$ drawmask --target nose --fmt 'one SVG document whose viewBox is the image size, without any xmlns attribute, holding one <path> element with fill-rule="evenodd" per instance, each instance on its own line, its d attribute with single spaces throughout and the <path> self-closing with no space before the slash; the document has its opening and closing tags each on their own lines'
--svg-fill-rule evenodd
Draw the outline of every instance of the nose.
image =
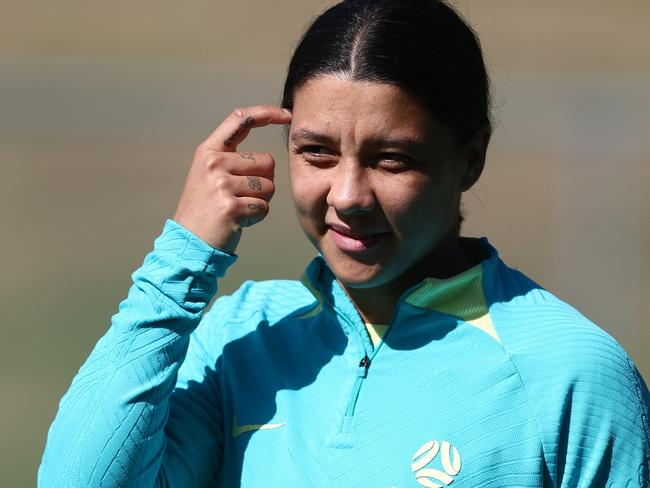
<svg viewBox="0 0 650 488">
<path fill-rule="evenodd" d="M 358 213 L 369 212 L 374 209 L 376 202 L 374 193 L 368 173 L 367 168 L 357 162 L 351 161 L 339 161 L 331 175 L 330 188 L 327 198 L 327 204 L 332 207 L 339 213 L 345 215 L 352 215 Z"/>
</svg>

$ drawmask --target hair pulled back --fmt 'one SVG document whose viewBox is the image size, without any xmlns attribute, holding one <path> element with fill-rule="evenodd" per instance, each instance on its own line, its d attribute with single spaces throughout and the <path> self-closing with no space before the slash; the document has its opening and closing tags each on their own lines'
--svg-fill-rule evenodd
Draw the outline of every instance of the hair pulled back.
<svg viewBox="0 0 650 488">
<path fill-rule="evenodd" d="M 301 39 L 290 62 L 283 92 L 282 107 L 293 109 L 294 92 L 308 81 L 321 75 L 338 74 L 348 76 L 354 80 L 387 83 L 398 86 L 425 106 L 434 117 L 452 130 L 461 144 L 467 143 L 482 127 L 490 127 L 490 106 L 489 81 L 477 36 L 452 8 L 440 0 L 351 0 L 335 5 L 316 18 Z"/>
</svg>

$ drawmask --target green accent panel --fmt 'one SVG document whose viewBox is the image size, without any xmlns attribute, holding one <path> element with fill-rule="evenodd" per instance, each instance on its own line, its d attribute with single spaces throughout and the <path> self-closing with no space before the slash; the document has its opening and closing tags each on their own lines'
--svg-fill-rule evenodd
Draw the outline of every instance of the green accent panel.
<svg viewBox="0 0 650 488">
<path fill-rule="evenodd" d="M 458 317 L 465 321 L 473 320 L 488 314 L 488 309 L 483 289 L 483 266 L 479 264 L 460 274 L 447 279 L 428 278 L 424 280 L 424 285 L 415 290 L 405 301 L 412 305 L 433 310 Z"/>
<path fill-rule="evenodd" d="M 322 312 L 323 308 L 324 300 L 321 294 L 314 286 L 309 279 L 306 273 L 303 273 L 300 279 L 301 283 L 314 295 L 318 302 L 316 306 L 310 310 L 306 312 L 297 318 L 301 319 L 305 319 L 310 318 Z"/>
<path fill-rule="evenodd" d="M 307 274 L 308 273 L 303 273 L 300 279 L 300 281 L 314 296 L 318 301 L 321 306 L 324 302 L 324 299 L 320 292 L 317 289 L 311 282 Z"/>
</svg>

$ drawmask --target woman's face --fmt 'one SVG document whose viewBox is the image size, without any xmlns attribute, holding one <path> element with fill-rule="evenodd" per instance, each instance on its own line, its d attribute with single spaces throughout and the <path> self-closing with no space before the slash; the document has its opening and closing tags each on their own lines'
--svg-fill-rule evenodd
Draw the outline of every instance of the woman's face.
<svg viewBox="0 0 650 488">
<path fill-rule="evenodd" d="M 457 234 L 460 194 L 474 182 L 463 150 L 459 149 L 449 129 L 434 120 L 427 110 L 399 88 L 388 84 L 354 81 L 344 76 L 326 75 L 311 80 L 295 92 L 292 122 L 289 135 L 290 172 L 293 197 L 299 220 L 307 236 L 322 255 L 338 279 L 347 287 L 370 288 L 387 285 L 413 270 L 446 239 Z"/>
</svg>

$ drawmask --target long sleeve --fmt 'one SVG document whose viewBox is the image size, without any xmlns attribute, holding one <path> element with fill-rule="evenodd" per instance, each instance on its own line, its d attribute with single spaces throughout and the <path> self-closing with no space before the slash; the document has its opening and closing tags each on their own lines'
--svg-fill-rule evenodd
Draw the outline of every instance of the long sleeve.
<svg viewBox="0 0 650 488">
<path fill-rule="evenodd" d="M 45 450 L 38 474 L 38 483 L 40 487 L 97 486 L 196 486 L 198 477 L 213 478 L 217 476 L 221 442 L 214 420 L 203 422 L 200 415 L 188 417 L 184 407 L 207 408 L 194 390 L 186 389 L 175 395 L 170 414 L 170 398 L 176 384 L 179 369 L 187 354 L 191 333 L 198 325 L 204 310 L 216 292 L 216 281 L 236 259 L 211 247 L 170 219 L 140 268 L 133 275 L 133 284 L 107 332 L 98 342 L 61 401 L 57 415 L 49 431 Z M 201 443 L 204 460 L 212 459 L 211 474 L 200 473 L 201 466 L 190 466 L 183 454 L 182 440 L 194 433 Z M 180 423 L 187 432 L 179 434 Z M 219 416 L 218 409 L 208 415 Z"/>
<path fill-rule="evenodd" d="M 583 373 L 588 371 L 594 376 L 588 381 L 577 381 L 563 404 L 563 413 L 558 446 L 555 452 L 557 487 L 570 488 L 578 486 L 593 487 L 648 487 L 650 482 L 650 426 L 648 422 L 650 399 L 647 387 L 635 366 L 622 350 L 608 357 L 609 361 L 601 371 L 597 371 L 595 362 L 582 364 Z M 607 354 L 603 347 L 601 354 Z"/>
</svg>

